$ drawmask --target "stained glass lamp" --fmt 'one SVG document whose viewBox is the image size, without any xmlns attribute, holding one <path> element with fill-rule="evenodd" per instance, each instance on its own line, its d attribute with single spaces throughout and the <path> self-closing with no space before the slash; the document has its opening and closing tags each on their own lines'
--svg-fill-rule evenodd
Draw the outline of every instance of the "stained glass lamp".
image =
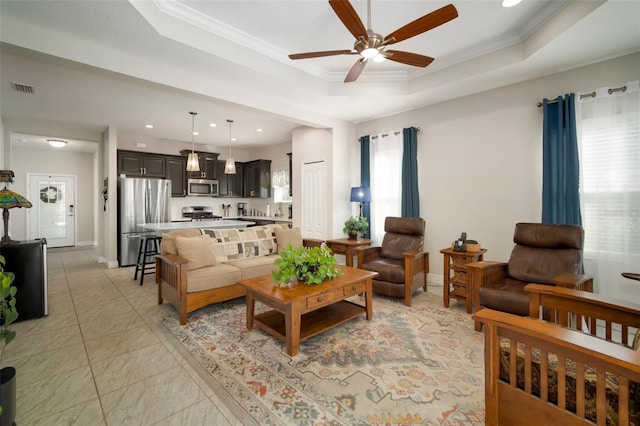
<svg viewBox="0 0 640 426">
<path fill-rule="evenodd" d="M 20 208 L 24 207 L 27 208 L 31 208 L 32 204 L 24 197 L 6 188 L 6 185 L 4 189 L 0 190 L 0 206 L 3 210 L 2 216 L 4 227 L 4 235 L 0 241 L 0 244 L 7 244 L 16 243 L 17 241 L 13 240 L 9 237 L 8 232 L 9 209 L 17 207 Z"/>
</svg>

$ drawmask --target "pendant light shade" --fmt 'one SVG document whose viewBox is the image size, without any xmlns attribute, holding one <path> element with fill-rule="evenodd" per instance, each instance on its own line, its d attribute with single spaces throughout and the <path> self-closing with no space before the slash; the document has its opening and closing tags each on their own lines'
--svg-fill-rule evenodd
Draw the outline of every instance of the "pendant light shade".
<svg viewBox="0 0 640 426">
<path fill-rule="evenodd" d="M 200 171 L 199 163 L 198 154 L 195 153 L 194 146 L 194 131 L 195 131 L 194 127 L 195 115 L 197 115 L 197 112 L 189 112 L 190 115 L 191 113 L 192 119 L 191 137 L 192 141 L 192 152 L 188 155 L 186 169 L 188 171 L 196 171 L 194 172 Z"/>
<path fill-rule="evenodd" d="M 227 121 L 229 124 L 229 158 L 226 160 L 224 173 L 227 174 L 236 174 L 236 167 L 234 159 L 231 155 L 231 125 L 233 122 L 233 120 L 227 119 Z"/>
</svg>

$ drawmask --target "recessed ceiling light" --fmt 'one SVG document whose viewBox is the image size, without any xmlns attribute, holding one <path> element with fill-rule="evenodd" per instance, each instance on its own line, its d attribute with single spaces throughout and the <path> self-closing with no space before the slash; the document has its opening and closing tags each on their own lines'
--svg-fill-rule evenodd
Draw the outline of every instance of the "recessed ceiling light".
<svg viewBox="0 0 640 426">
<path fill-rule="evenodd" d="M 209 127 L 215 127 L 218 126 L 214 123 L 209 123 Z"/>
<path fill-rule="evenodd" d="M 259 132 L 263 132 L 263 129 L 262 128 L 258 128 L 254 131 Z"/>
<path fill-rule="evenodd" d="M 47 143 L 48 142 L 50 146 L 57 148 L 61 148 L 65 146 L 68 142 L 63 140 L 49 139 L 47 139 Z"/>
<path fill-rule="evenodd" d="M 231 141 L 235 141 L 238 139 L 234 138 L 230 138 Z"/>
<path fill-rule="evenodd" d="M 514 6 L 520 3 L 523 0 L 502 0 L 501 5 L 506 8 Z"/>
<path fill-rule="evenodd" d="M 194 131 L 191 133 L 195 136 L 199 135 L 199 132 L 195 131 Z"/>
<path fill-rule="evenodd" d="M 155 127 L 151 124 L 145 124 L 145 128 L 152 129 Z"/>
</svg>

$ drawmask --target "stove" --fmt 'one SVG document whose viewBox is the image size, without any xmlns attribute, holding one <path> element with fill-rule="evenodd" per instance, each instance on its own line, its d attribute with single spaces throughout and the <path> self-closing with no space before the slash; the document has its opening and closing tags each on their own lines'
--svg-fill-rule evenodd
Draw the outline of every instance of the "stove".
<svg viewBox="0 0 640 426">
<path fill-rule="evenodd" d="M 182 216 L 185 218 L 189 218 L 193 221 L 218 220 L 222 220 L 222 216 L 218 216 L 213 214 L 213 208 L 209 206 L 190 206 L 182 208 Z"/>
</svg>

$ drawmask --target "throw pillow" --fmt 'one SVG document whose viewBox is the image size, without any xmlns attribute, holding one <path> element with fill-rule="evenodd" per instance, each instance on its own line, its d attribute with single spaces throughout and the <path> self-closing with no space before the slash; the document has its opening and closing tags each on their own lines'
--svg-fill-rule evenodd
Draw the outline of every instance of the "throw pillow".
<svg viewBox="0 0 640 426">
<path fill-rule="evenodd" d="M 189 238 L 183 237 L 179 237 L 175 238 L 175 243 L 178 251 L 178 255 L 188 260 L 187 269 L 192 270 L 217 265 L 216 256 L 213 247 L 211 238 L 205 235 L 202 236 Z"/>
<path fill-rule="evenodd" d="M 161 248 L 161 254 L 178 254 L 175 242 L 176 237 L 190 237 L 199 236 L 203 234 L 199 229 L 189 228 L 186 229 L 181 229 L 169 232 L 162 235 Z"/>
<path fill-rule="evenodd" d="M 275 229 L 275 234 L 278 248 L 278 252 L 285 251 L 289 243 L 294 249 L 303 246 L 303 241 L 300 228 L 296 227 L 291 229 L 285 228 Z"/>
</svg>

